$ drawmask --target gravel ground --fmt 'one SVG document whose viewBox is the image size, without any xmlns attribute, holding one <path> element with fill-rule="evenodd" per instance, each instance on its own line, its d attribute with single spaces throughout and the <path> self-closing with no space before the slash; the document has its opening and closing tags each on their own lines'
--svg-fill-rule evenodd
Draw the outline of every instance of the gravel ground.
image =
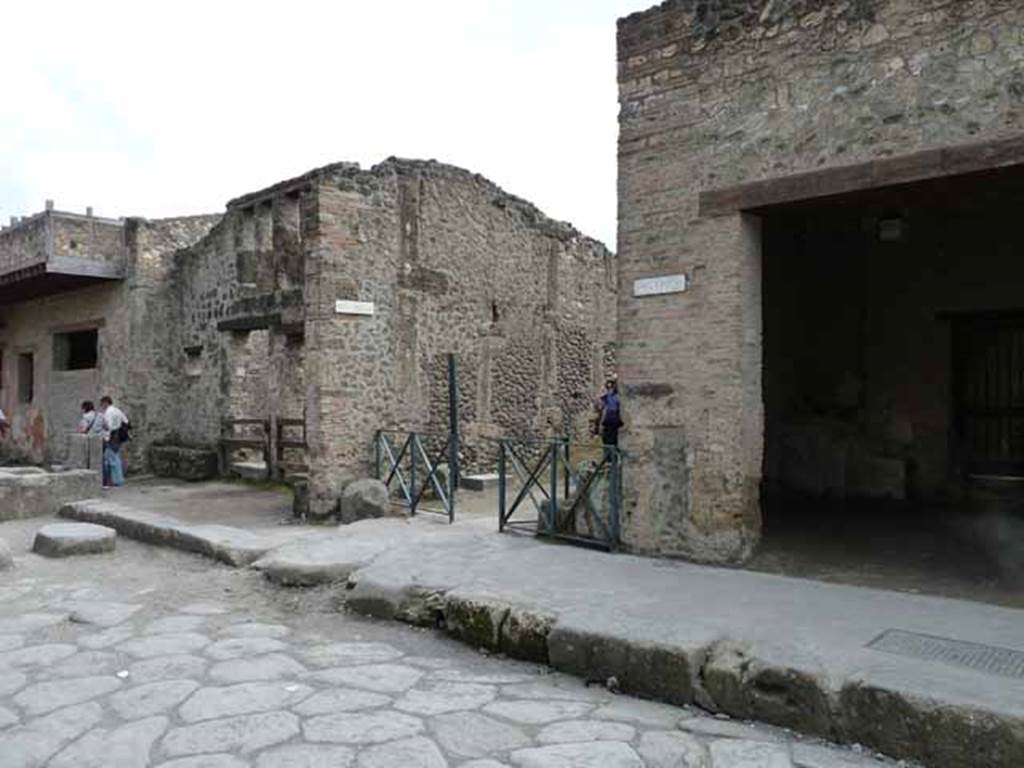
<svg viewBox="0 0 1024 768">
<path fill-rule="evenodd" d="M 16 553 L 15 569 L 0 572 L 0 767 L 105 768 L 314 768 L 432 768 L 436 766 L 551 768 L 862 768 L 897 765 L 856 750 L 831 748 L 774 728 L 709 717 L 698 711 L 636 700 L 531 665 L 479 654 L 435 633 L 338 613 L 336 589 L 288 591 L 273 587 L 254 572 L 223 567 L 195 556 L 119 539 L 115 553 L 51 560 L 28 552 L 34 532 L 49 520 L 2 523 L 0 534 Z"/>
</svg>

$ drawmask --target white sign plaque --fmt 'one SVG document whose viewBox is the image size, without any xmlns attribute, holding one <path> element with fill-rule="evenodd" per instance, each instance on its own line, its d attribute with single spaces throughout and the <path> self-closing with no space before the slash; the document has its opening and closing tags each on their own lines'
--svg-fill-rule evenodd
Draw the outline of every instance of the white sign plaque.
<svg viewBox="0 0 1024 768">
<path fill-rule="evenodd" d="M 335 310 L 337 314 L 371 316 L 375 314 L 375 306 L 373 302 L 365 302 L 345 300 L 336 300 Z"/>
<path fill-rule="evenodd" d="M 684 292 L 687 288 L 687 274 L 675 274 L 655 277 L 635 279 L 633 289 L 634 297 L 652 296 Z"/>
</svg>

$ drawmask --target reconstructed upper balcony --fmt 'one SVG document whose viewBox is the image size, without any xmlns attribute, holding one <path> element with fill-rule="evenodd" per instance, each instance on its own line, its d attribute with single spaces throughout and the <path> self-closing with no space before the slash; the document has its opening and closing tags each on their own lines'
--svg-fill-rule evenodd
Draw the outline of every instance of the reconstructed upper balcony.
<svg viewBox="0 0 1024 768">
<path fill-rule="evenodd" d="M 8 304 L 80 288 L 101 282 L 124 279 L 126 266 L 126 252 L 123 220 L 94 217 L 90 211 L 85 215 L 54 210 L 48 201 L 46 210 L 33 216 L 11 221 L 11 225 L 0 230 L 0 304 Z"/>
</svg>

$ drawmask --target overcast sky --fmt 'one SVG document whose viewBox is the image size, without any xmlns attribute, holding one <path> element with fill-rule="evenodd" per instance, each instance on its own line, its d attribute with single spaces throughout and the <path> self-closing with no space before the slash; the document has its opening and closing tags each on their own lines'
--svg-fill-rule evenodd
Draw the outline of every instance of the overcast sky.
<svg viewBox="0 0 1024 768">
<path fill-rule="evenodd" d="M 90 204 L 99 215 L 158 217 L 220 211 L 228 199 L 331 162 L 354 159 L 367 167 L 392 155 L 440 160 L 472 169 L 614 248 L 616 148 L 615 18 L 652 5 L 654 0 L 368 0 L 248 2 L 62 2 L 11 3 L 3 6 L 0 56 L 0 220 L 39 211 L 50 197 L 59 209 L 83 211 Z"/>
</svg>

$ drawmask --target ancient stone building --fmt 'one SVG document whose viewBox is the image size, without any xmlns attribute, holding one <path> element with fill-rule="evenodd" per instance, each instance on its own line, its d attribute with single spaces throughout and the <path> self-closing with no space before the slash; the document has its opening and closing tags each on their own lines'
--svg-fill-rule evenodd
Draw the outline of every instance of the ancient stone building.
<svg viewBox="0 0 1024 768">
<path fill-rule="evenodd" d="M 107 390 L 124 403 L 141 437 L 132 454 L 138 463 L 149 443 L 216 447 L 224 418 L 306 419 L 313 512 L 326 512 L 334 505 L 343 479 L 368 472 L 374 433 L 381 428 L 447 430 L 446 356 L 454 352 L 458 366 L 461 424 L 468 443 L 491 434 L 570 434 L 579 428 L 614 357 L 615 267 L 608 249 L 476 175 L 444 164 L 391 159 L 369 170 L 342 162 L 231 201 L 224 216 L 158 221 L 113 221 L 48 211 L 0 232 L 0 309 L 4 375 L 0 401 L 14 420 L 14 438 L 5 448 L 37 461 L 61 456 L 64 434 L 77 419 L 77 401 Z"/>
<path fill-rule="evenodd" d="M 1024 475 L 1024 268 L 1015 218 L 1024 188 L 1024 5 L 1014 0 L 673 0 L 620 21 L 618 40 L 620 100 L 619 358 L 631 426 L 623 441 L 632 456 L 624 535 L 635 549 L 713 561 L 743 560 L 760 540 L 763 500 L 777 488 L 825 496 L 922 500 L 952 498 L 971 480 Z"/>
</svg>

